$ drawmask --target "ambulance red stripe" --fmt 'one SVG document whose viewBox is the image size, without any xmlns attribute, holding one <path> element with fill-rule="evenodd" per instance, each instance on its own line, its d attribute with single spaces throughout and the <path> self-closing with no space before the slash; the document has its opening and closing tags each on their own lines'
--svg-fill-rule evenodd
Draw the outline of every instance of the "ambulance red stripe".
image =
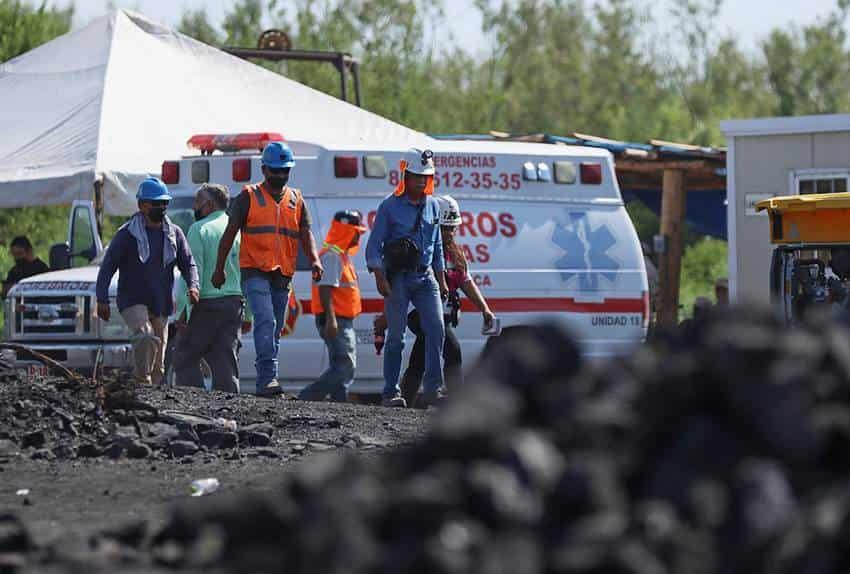
<svg viewBox="0 0 850 574">
<path fill-rule="evenodd" d="M 618 298 L 606 299 L 601 302 L 578 302 L 571 298 L 493 298 L 487 297 L 487 301 L 491 309 L 497 313 L 550 312 L 595 313 L 611 313 L 640 314 L 644 312 L 644 301 L 640 299 L 630 299 Z M 371 298 L 362 300 L 363 313 L 379 313 L 384 311 L 384 299 Z M 473 312 L 477 310 L 470 300 L 462 300 L 462 311 L 467 312 Z M 311 300 L 301 300 L 302 310 L 304 314 L 311 314 Z"/>
</svg>

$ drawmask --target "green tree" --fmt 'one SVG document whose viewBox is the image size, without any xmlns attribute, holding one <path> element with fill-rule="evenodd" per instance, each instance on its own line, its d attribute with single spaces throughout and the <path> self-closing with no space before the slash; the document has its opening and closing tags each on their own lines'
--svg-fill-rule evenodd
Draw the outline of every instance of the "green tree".
<svg viewBox="0 0 850 574">
<path fill-rule="evenodd" d="M 776 103 L 772 112 L 783 115 L 831 113 L 850 110 L 850 55 L 847 50 L 847 39 L 846 22 L 848 14 L 848 4 L 846 0 L 840 0 L 835 10 L 824 19 L 801 29 L 774 30 L 762 44 L 770 88 L 776 95 Z"/>
<path fill-rule="evenodd" d="M 44 0 L 37 8 L 19 0 L 0 0 L 0 63 L 11 59 L 69 31 L 74 11 L 73 5 L 69 4 L 66 8 L 58 8 L 48 7 L 48 2 Z"/>
<path fill-rule="evenodd" d="M 719 278 L 728 276 L 728 250 L 726 241 L 709 238 L 703 238 L 696 243 L 686 248 L 683 256 L 681 273 L 680 302 L 682 309 L 681 315 L 688 316 L 692 314 L 693 305 L 697 297 L 704 296 L 714 300 L 714 282 Z"/>
<path fill-rule="evenodd" d="M 223 39 L 221 34 L 209 21 L 207 11 L 203 9 L 186 11 L 182 16 L 178 28 L 180 32 L 195 39 L 212 46 L 220 46 Z"/>
</svg>

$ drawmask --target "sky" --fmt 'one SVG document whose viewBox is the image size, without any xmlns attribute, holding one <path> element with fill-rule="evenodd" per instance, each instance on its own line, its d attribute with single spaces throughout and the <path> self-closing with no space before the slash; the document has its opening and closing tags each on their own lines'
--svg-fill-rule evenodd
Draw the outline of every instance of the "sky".
<svg viewBox="0 0 850 574">
<path fill-rule="evenodd" d="M 837 0 L 725 0 L 719 23 L 722 32 L 731 32 L 738 36 L 743 47 L 748 50 L 756 50 L 759 40 L 765 37 L 770 30 L 795 24 L 801 26 L 813 22 L 831 11 Z M 185 9 L 197 9 L 205 7 L 213 23 L 219 23 L 235 0 L 110 0 L 76 0 L 75 27 L 79 27 L 106 13 L 109 4 L 138 11 L 156 21 L 176 26 Z M 436 26 L 442 31 L 437 35 L 448 38 L 450 33 L 458 45 L 473 54 L 487 51 L 487 43 L 480 29 L 481 23 L 473 4 L 473 0 L 444 0 L 443 4 L 446 12 L 445 26 Z M 646 9 L 665 10 L 664 5 L 667 0 L 638 0 Z M 62 6 L 69 4 L 66 0 L 52 0 L 52 4 Z"/>
</svg>

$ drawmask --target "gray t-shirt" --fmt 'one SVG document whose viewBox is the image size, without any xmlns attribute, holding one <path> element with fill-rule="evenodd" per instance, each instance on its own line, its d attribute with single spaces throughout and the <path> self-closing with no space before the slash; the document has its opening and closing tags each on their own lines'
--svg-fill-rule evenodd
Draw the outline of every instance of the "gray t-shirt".
<svg viewBox="0 0 850 574">
<path fill-rule="evenodd" d="M 320 259 L 324 269 L 322 278 L 318 283 L 319 286 L 324 286 L 339 287 L 342 273 L 342 258 L 337 254 L 331 251 L 328 251 L 321 255 Z"/>
</svg>

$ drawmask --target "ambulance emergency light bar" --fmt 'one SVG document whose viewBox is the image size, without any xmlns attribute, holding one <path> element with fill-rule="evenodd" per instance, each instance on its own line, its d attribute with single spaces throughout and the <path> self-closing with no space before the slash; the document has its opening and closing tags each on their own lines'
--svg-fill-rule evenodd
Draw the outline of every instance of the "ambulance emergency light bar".
<svg viewBox="0 0 850 574">
<path fill-rule="evenodd" d="M 221 134 L 201 134 L 193 135 L 186 144 L 191 148 L 200 150 L 202 155 L 211 155 L 214 151 L 227 152 L 235 152 L 249 150 L 256 150 L 261 152 L 268 143 L 275 141 L 285 141 L 281 133 L 271 132 L 261 132 L 257 133 Z"/>
</svg>

